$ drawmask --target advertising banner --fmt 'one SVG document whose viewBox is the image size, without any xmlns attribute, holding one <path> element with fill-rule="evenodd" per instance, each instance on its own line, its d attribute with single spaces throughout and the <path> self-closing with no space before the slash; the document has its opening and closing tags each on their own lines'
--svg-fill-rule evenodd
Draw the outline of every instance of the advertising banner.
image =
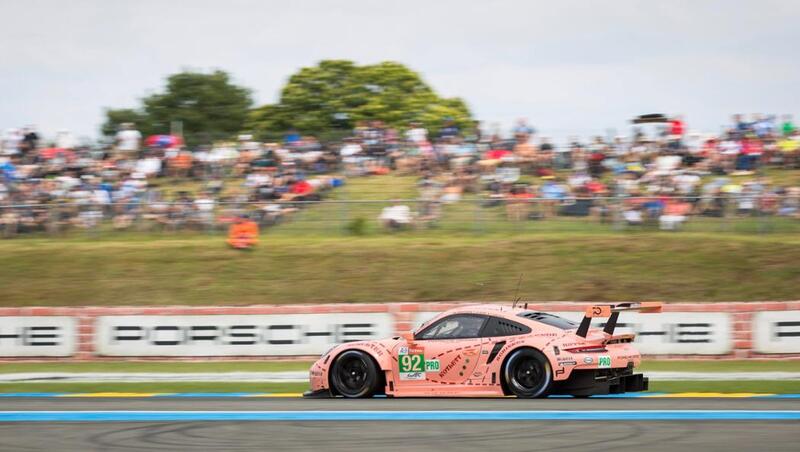
<svg viewBox="0 0 800 452">
<path fill-rule="evenodd" d="M 767 311 L 755 313 L 753 319 L 754 350 L 759 353 L 769 354 L 772 353 L 800 353 L 800 310 L 793 310 L 789 311 Z"/>
<path fill-rule="evenodd" d="M 109 356 L 265 356 L 316 355 L 339 343 L 386 337 L 393 334 L 394 324 L 393 317 L 386 313 L 349 313 L 341 314 L 236 315 L 140 316 L 99 316 L 96 321 L 96 352 L 100 355 Z"/>
<path fill-rule="evenodd" d="M 0 357 L 65 357 L 74 354 L 76 347 L 76 319 L 68 316 L 0 316 Z"/>
</svg>

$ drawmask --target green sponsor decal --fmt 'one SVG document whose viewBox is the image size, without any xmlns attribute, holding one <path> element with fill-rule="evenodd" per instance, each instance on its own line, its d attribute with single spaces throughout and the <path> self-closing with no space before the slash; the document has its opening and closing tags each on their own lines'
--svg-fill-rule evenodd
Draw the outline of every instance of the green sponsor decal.
<svg viewBox="0 0 800 452">
<path fill-rule="evenodd" d="M 610 356 L 600 356 L 598 359 L 598 368 L 610 368 L 611 366 L 611 360 Z"/>
<path fill-rule="evenodd" d="M 438 372 L 440 369 L 440 364 L 438 360 L 434 359 L 435 360 L 426 360 L 425 363 L 425 371 L 428 372 Z"/>
</svg>

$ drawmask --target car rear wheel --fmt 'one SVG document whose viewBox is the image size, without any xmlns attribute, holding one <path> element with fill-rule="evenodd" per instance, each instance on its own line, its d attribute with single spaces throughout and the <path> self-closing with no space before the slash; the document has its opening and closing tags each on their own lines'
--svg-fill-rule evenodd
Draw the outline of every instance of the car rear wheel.
<svg viewBox="0 0 800 452">
<path fill-rule="evenodd" d="M 531 349 L 521 349 L 512 353 L 506 362 L 503 371 L 505 383 L 510 392 L 520 398 L 546 397 L 552 383 L 552 375 L 551 366 L 548 360 L 541 352 Z"/>
<path fill-rule="evenodd" d="M 381 380 L 379 374 L 379 370 L 372 358 L 362 351 L 354 350 L 350 350 L 339 355 L 333 365 L 331 377 L 331 382 L 334 390 L 345 397 L 350 398 L 370 397 L 376 393 Z"/>
</svg>

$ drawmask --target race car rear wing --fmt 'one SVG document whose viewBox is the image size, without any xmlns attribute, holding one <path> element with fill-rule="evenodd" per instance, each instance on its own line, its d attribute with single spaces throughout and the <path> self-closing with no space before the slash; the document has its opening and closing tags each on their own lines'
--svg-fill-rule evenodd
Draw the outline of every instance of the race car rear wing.
<svg viewBox="0 0 800 452">
<path fill-rule="evenodd" d="M 627 311 L 637 311 L 645 313 L 658 313 L 662 311 L 662 302 L 630 302 L 626 303 L 621 303 L 614 305 L 594 305 L 586 308 L 585 315 L 575 334 L 585 338 L 587 335 L 592 319 L 596 317 L 608 317 L 608 320 L 603 330 L 603 332 L 610 335 L 614 332 L 620 312 Z"/>
</svg>

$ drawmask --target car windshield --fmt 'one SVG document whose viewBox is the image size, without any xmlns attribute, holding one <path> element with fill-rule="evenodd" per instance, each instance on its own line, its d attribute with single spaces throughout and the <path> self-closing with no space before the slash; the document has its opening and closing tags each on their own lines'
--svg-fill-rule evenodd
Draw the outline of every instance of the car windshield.
<svg viewBox="0 0 800 452">
<path fill-rule="evenodd" d="M 518 316 L 540 322 L 550 326 L 566 330 L 578 328 L 578 324 L 562 317 L 547 313 L 531 311 L 525 311 L 518 314 Z"/>
</svg>

